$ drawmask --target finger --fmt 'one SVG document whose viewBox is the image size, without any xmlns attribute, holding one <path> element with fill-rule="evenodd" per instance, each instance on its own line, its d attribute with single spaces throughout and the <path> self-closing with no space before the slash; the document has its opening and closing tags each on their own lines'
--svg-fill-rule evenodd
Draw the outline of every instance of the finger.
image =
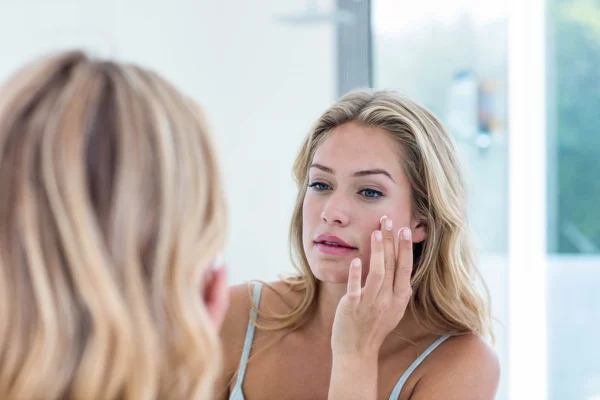
<svg viewBox="0 0 600 400">
<path fill-rule="evenodd" d="M 374 231 L 371 236 L 371 253 L 368 276 L 367 277 L 364 290 L 364 300 L 371 303 L 377 296 L 380 290 L 383 280 L 385 271 L 384 270 L 384 260 L 383 237 L 381 231 Z"/>
<path fill-rule="evenodd" d="M 411 286 L 410 282 L 413 268 L 413 263 L 412 234 L 410 229 L 405 227 L 399 231 L 398 240 L 398 247 L 397 270 L 394 282 L 394 293 L 398 295 L 405 295 L 411 292 Z"/>
<path fill-rule="evenodd" d="M 347 305 L 354 309 L 359 305 L 361 297 L 361 282 L 362 272 L 361 261 L 358 257 L 352 260 L 350 267 L 347 286 L 347 291 L 346 295 L 347 299 Z"/>
<path fill-rule="evenodd" d="M 384 263 L 384 277 L 382 286 L 379 295 L 382 296 L 391 296 L 393 291 L 394 282 L 394 278 L 396 270 L 396 255 L 395 248 L 397 240 L 397 236 L 393 230 L 393 221 L 389 218 L 385 218 L 382 225 L 383 233 Z"/>
</svg>

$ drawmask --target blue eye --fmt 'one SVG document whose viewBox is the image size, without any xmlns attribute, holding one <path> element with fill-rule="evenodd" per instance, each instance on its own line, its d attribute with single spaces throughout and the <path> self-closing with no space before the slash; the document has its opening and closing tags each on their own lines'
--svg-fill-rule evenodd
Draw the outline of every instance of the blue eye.
<svg viewBox="0 0 600 400">
<path fill-rule="evenodd" d="M 320 191 L 330 190 L 331 188 L 330 186 L 324 183 L 320 182 L 314 182 L 310 184 L 309 185 L 310 188 L 314 188 L 315 190 Z"/>
<path fill-rule="evenodd" d="M 371 189 L 364 189 L 359 192 L 360 193 L 367 198 L 375 198 L 383 196 L 383 193 L 379 191 Z"/>
</svg>

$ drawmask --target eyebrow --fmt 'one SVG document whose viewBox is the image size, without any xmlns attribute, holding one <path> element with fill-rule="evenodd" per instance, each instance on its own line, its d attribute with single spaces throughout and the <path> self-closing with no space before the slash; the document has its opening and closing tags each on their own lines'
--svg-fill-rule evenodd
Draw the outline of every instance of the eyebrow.
<svg viewBox="0 0 600 400">
<path fill-rule="evenodd" d="M 354 177 L 361 177 L 373 175 L 384 175 L 388 177 L 392 182 L 396 183 L 392 177 L 390 173 L 383 169 L 370 169 L 358 171 L 353 174 Z M 317 163 L 313 163 L 309 168 L 316 168 L 330 174 L 334 174 L 334 170 L 330 168 L 323 165 Z"/>
</svg>

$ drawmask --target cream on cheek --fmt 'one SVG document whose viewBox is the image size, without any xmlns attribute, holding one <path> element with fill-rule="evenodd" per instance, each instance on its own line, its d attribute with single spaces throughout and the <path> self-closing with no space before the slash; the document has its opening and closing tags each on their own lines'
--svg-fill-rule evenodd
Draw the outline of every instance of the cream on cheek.
<svg viewBox="0 0 600 400">
<path fill-rule="evenodd" d="M 398 212 L 374 212 L 369 214 L 369 216 L 364 218 L 365 224 L 361 231 L 361 256 L 360 256 L 364 266 L 369 266 L 369 263 L 371 255 L 371 241 L 372 233 L 377 230 L 382 230 L 381 221 L 388 216 L 393 222 L 392 230 L 396 233 L 403 227 L 410 227 L 410 211 L 408 210 L 402 213 Z M 397 208 L 401 207 L 399 204 Z"/>
</svg>

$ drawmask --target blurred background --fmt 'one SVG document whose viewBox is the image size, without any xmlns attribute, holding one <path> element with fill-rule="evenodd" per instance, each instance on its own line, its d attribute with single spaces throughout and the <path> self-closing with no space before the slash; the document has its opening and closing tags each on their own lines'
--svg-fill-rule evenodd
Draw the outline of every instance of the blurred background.
<svg viewBox="0 0 600 400">
<path fill-rule="evenodd" d="M 470 222 L 480 249 L 480 264 L 492 293 L 497 339 L 495 345 L 502 364 L 502 379 L 498 399 L 565 399 L 600 400 L 600 49 L 600 0 L 532 0 L 507 2 L 499 0 L 221 0 L 53 0 L 0 0 L 0 82 L 4 80 L 19 66 L 30 59 L 58 49 L 82 48 L 94 55 L 139 63 L 160 72 L 205 107 L 213 130 L 227 188 L 230 213 L 229 239 L 226 256 L 231 285 L 257 278 L 271 280 L 291 270 L 287 243 L 288 227 L 296 192 L 290 169 L 301 142 L 313 122 L 337 97 L 355 87 L 394 89 L 424 104 L 444 121 L 456 139 L 468 177 L 470 192 Z"/>
</svg>

